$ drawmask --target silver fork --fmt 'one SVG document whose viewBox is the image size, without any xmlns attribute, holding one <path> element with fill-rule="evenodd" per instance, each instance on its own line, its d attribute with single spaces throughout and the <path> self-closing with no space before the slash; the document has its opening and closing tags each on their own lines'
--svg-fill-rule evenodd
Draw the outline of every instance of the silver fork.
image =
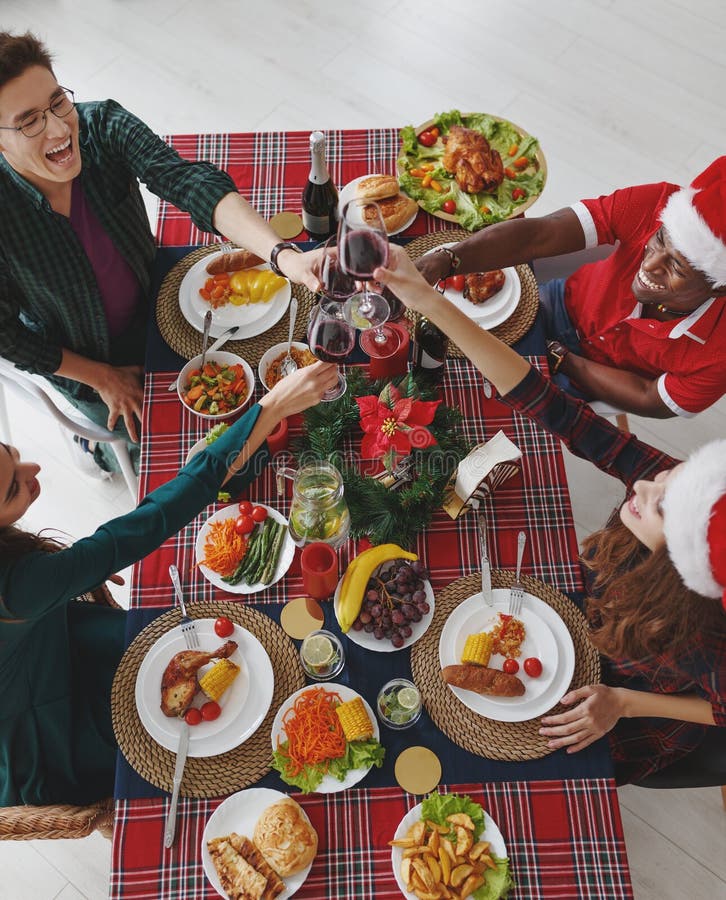
<svg viewBox="0 0 726 900">
<path fill-rule="evenodd" d="M 526 534 L 523 530 L 518 533 L 517 554 L 517 558 L 515 580 L 510 589 L 509 608 L 509 614 L 515 616 L 520 614 L 524 597 L 524 590 L 520 580 L 521 567 L 526 540 Z"/>
<path fill-rule="evenodd" d="M 195 628 L 194 620 L 188 615 L 184 601 L 179 577 L 179 573 L 176 565 L 172 564 L 169 567 L 169 573 L 182 612 L 181 625 L 181 629 L 186 645 L 188 649 L 195 649 L 199 648 L 199 640 Z"/>
</svg>

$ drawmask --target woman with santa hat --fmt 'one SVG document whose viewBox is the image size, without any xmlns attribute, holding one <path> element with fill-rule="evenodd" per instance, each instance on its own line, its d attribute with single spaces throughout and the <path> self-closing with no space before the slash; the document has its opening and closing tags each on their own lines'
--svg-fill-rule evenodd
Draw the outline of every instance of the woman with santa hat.
<svg viewBox="0 0 726 900">
<path fill-rule="evenodd" d="M 580 267 L 570 277 L 539 285 L 552 373 L 560 385 L 577 396 L 604 401 L 628 412 L 655 417 L 692 416 L 716 402 L 726 390 L 726 157 L 720 157 L 686 188 L 664 182 L 621 189 L 610 195 L 582 201 L 541 218 L 521 218 L 490 226 L 457 244 L 425 255 L 416 263 L 430 284 L 450 274 L 484 271 L 604 245 L 618 244 L 606 259 Z"/>
<path fill-rule="evenodd" d="M 541 734 L 549 738 L 548 747 L 574 753 L 608 733 L 619 783 L 637 780 L 673 762 L 698 746 L 710 726 L 726 727 L 726 440 L 711 441 L 683 463 L 627 434 L 594 413 L 584 400 L 572 397 L 489 332 L 471 328 L 471 319 L 428 285 L 402 248 L 392 246 L 389 268 L 376 270 L 375 278 L 390 287 L 403 302 L 444 330 L 497 389 L 503 401 L 560 437 L 574 454 L 592 460 L 600 469 L 624 481 L 628 497 L 604 528 L 585 540 L 583 559 L 588 589 L 586 608 L 592 642 L 604 658 L 604 683 L 586 686 L 567 693 L 561 700 L 567 711 L 542 718 Z M 716 262 L 726 266 L 726 246 Z"/>
</svg>

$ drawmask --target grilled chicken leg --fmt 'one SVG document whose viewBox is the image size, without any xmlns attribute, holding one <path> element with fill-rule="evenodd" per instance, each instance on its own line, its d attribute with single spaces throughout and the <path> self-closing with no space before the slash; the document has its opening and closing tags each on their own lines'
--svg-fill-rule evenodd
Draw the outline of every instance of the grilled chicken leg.
<svg viewBox="0 0 726 900">
<path fill-rule="evenodd" d="M 161 687 L 161 710 L 168 717 L 184 716 L 199 688 L 197 677 L 198 670 L 215 658 L 228 658 L 238 647 L 237 642 L 229 640 L 213 652 L 186 650 L 174 655 L 163 673 Z"/>
</svg>

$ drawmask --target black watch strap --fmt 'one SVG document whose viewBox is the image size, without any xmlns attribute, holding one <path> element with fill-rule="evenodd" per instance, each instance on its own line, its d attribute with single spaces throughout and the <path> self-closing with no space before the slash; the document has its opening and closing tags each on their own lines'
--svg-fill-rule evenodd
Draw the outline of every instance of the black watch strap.
<svg viewBox="0 0 726 900">
<path fill-rule="evenodd" d="M 280 269 L 277 264 L 277 259 L 280 253 L 284 250 L 289 249 L 299 253 L 303 252 L 301 248 L 296 244 L 291 242 L 284 241 L 275 245 L 271 251 L 270 260 L 270 266 L 272 270 L 276 274 L 284 277 L 284 273 Z"/>
<path fill-rule="evenodd" d="M 547 342 L 547 352 L 551 375 L 556 375 L 570 351 L 560 342 L 556 340 L 551 340 Z"/>
</svg>

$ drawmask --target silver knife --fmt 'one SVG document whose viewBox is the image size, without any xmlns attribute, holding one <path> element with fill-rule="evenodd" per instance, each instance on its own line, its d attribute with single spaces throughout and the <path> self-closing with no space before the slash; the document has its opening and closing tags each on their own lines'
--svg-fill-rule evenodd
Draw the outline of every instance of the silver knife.
<svg viewBox="0 0 726 900">
<path fill-rule="evenodd" d="M 487 548 L 486 521 L 484 513 L 479 510 L 478 517 L 478 529 L 481 560 L 481 591 L 483 599 L 489 606 L 493 606 L 493 600 L 491 580 L 491 571 Z"/>
<path fill-rule="evenodd" d="M 207 353 L 215 351 L 219 349 L 230 339 L 234 336 L 239 329 L 239 326 L 232 326 L 224 331 L 212 344 L 208 349 Z M 169 392 L 176 390 L 178 379 L 176 379 L 167 387 Z"/>
<path fill-rule="evenodd" d="M 189 742 L 189 725 L 181 719 L 181 729 L 173 780 L 173 789 L 170 807 L 167 816 L 164 834 L 164 846 L 169 849 L 174 842 L 176 827 L 178 797 L 187 755 Z"/>
</svg>

